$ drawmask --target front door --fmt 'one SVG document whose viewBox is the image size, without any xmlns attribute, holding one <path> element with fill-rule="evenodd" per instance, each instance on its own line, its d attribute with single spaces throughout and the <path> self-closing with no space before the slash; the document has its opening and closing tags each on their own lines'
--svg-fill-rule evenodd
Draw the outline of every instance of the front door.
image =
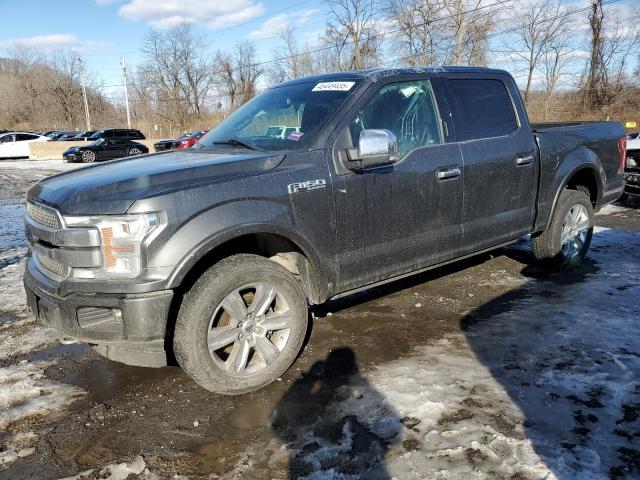
<svg viewBox="0 0 640 480">
<path fill-rule="evenodd" d="M 464 160 L 464 192 L 463 211 L 465 252 L 471 252 L 494 246 L 516 238 L 531 231 L 535 214 L 535 196 L 538 178 L 536 148 L 526 115 L 522 108 L 517 88 L 509 77 L 497 78 L 494 73 L 488 78 L 480 74 L 450 74 L 444 74 L 455 132 Z"/>
<path fill-rule="evenodd" d="M 412 80 L 399 82 L 389 81 L 378 85 L 366 99 L 353 109 L 337 138 L 333 154 L 337 173 L 334 183 L 338 250 L 341 289 L 346 290 L 409 272 L 452 257 L 459 248 L 462 236 L 462 159 L 458 145 L 446 143 L 439 114 L 443 107 L 437 104 L 430 78 L 418 77 Z M 345 166 L 341 152 L 348 148 L 356 147 L 360 133 L 363 129 L 387 129 L 396 135 L 398 143 L 398 160 L 391 166 L 355 173 L 339 166 Z"/>
<path fill-rule="evenodd" d="M 103 145 L 103 151 L 101 157 L 105 160 L 109 160 L 126 156 L 126 152 L 125 149 L 126 145 L 126 141 L 122 139 L 113 138 L 105 141 Z"/>
</svg>

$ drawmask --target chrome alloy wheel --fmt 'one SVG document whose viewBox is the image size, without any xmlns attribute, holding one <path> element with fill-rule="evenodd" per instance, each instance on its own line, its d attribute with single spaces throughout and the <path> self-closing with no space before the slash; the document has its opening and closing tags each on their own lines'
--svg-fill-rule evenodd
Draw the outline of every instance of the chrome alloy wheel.
<svg viewBox="0 0 640 480">
<path fill-rule="evenodd" d="M 131 148 L 129 152 L 129 156 L 139 155 L 143 152 L 140 149 L 136 148 Z"/>
<path fill-rule="evenodd" d="M 96 155 L 93 151 L 87 150 L 82 152 L 82 161 L 86 163 L 91 163 L 95 161 L 96 159 Z"/>
<path fill-rule="evenodd" d="M 228 294 L 217 307 L 209 323 L 207 338 L 209 351 L 216 365 L 230 375 L 243 376 L 255 374 L 271 365 L 280 355 L 288 341 L 292 322 L 290 304 L 282 293 L 274 287 L 265 283 L 258 283 L 242 287 Z"/>
<path fill-rule="evenodd" d="M 560 237 L 560 242 L 563 255 L 570 258 L 579 254 L 587 238 L 589 228 L 591 227 L 589 223 L 589 216 L 587 210 L 584 205 L 576 204 L 570 208 L 565 216 L 562 227 Z"/>
</svg>

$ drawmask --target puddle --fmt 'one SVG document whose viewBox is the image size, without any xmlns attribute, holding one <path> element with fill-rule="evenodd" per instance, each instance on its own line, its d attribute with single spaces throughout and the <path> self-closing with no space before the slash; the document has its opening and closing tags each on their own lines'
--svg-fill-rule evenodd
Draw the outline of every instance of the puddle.
<svg viewBox="0 0 640 480">
<path fill-rule="evenodd" d="M 19 248 L 27 246 L 27 241 L 24 232 L 24 226 L 23 219 L 25 211 L 25 204 L 7 204 L 0 206 L 0 221 L 2 228 L 0 231 L 0 252 L 6 250 Z"/>
</svg>

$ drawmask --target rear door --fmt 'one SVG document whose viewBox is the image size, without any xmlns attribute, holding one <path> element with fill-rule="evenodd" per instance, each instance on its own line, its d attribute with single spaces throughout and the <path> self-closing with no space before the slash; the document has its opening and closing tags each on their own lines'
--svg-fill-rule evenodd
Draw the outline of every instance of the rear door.
<svg viewBox="0 0 640 480">
<path fill-rule="evenodd" d="M 506 75 L 471 73 L 441 73 L 445 80 L 451 112 L 452 124 L 464 161 L 464 197 L 463 202 L 464 250 L 469 252 L 487 248 L 518 237 L 531 231 L 534 220 L 538 173 L 535 143 L 517 88 L 510 77 Z"/>
<path fill-rule="evenodd" d="M 334 181 L 338 248 L 341 288 L 349 289 L 409 272 L 454 256 L 460 247 L 462 236 L 462 159 L 458 145 L 447 143 L 446 133 L 442 127 L 441 116 L 447 109 L 438 90 L 439 81 L 426 75 L 405 75 L 378 82 L 346 118 L 333 152 L 337 175 Z M 340 155 L 345 149 L 357 146 L 359 135 L 363 129 L 387 129 L 396 135 L 398 143 L 398 161 L 390 166 L 356 173 L 340 167 Z"/>
</svg>

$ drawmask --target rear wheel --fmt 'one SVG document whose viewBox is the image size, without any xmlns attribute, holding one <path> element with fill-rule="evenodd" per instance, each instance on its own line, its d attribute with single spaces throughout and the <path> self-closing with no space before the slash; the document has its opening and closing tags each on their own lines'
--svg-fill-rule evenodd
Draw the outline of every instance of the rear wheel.
<svg viewBox="0 0 640 480">
<path fill-rule="evenodd" d="M 555 268 L 561 268 L 573 266 L 579 264 L 585 256 L 590 244 L 593 232 L 594 218 L 593 208 L 588 194 L 583 191 L 566 189 L 561 194 L 549 228 L 543 232 L 533 237 L 531 242 L 534 256 L 538 259 Z"/>
<path fill-rule="evenodd" d="M 139 148 L 135 147 L 133 148 L 131 148 L 128 153 L 129 156 L 139 155 L 143 153 L 142 152 Z"/>
<path fill-rule="evenodd" d="M 83 162 L 86 163 L 91 163 L 95 162 L 96 158 L 96 156 L 95 152 L 88 150 L 82 152 L 82 156 L 81 157 Z"/>
<path fill-rule="evenodd" d="M 177 320 L 174 335 L 174 350 L 177 361 L 187 374 L 201 386 L 213 392 L 225 394 L 239 394 L 260 388 L 274 381 L 288 369 L 295 359 L 300 350 L 305 337 L 308 321 L 307 306 L 299 283 L 292 274 L 280 265 L 263 257 L 252 255 L 235 255 L 219 262 L 204 273 L 185 296 Z"/>
</svg>

